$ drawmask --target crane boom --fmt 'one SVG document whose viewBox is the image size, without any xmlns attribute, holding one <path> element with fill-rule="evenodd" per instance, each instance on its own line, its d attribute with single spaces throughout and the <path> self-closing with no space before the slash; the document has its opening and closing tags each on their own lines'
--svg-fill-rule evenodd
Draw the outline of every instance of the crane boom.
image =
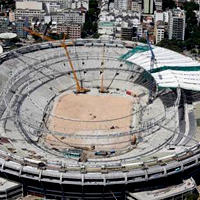
<svg viewBox="0 0 200 200">
<path fill-rule="evenodd" d="M 43 39 L 44 40 L 55 42 L 57 41 L 55 40 L 50 37 L 39 33 L 26 27 L 24 27 L 24 30 L 30 34 L 33 35 L 37 36 Z"/>
<path fill-rule="evenodd" d="M 65 53 L 68 59 L 68 61 L 73 73 L 74 79 L 76 82 L 76 88 L 78 93 L 81 93 L 85 91 L 83 90 L 88 90 L 88 91 L 90 90 L 81 87 L 78 80 L 75 70 L 73 65 L 68 51 L 67 46 L 64 41 L 63 43 L 62 41 L 61 46 L 65 49 Z"/>
<path fill-rule="evenodd" d="M 149 35 L 147 30 L 146 33 L 146 37 L 147 43 L 149 47 L 151 54 L 150 70 L 150 73 L 153 68 L 154 70 L 154 65 L 156 64 L 156 60 L 155 55 L 152 48 L 151 44 L 149 40 Z M 150 90 L 149 97 L 149 103 L 153 103 L 152 102 L 155 96 L 157 96 L 157 85 L 156 88 L 156 92 L 154 95 L 151 88 Z"/>
<path fill-rule="evenodd" d="M 61 43 L 60 41 L 61 47 L 63 47 L 65 51 L 65 55 L 67 56 L 69 64 L 71 68 L 74 78 L 74 79 L 76 83 L 76 93 L 85 93 L 91 90 L 84 88 L 80 86 L 79 81 L 77 77 L 76 72 L 74 68 L 73 64 L 71 60 L 67 46 L 65 42 L 65 33 L 64 35 L 64 39 Z M 56 42 L 56 40 L 54 40 L 50 37 L 39 33 L 33 30 L 29 29 L 25 27 L 24 26 L 24 30 L 28 32 L 29 34 L 38 36 L 39 37 L 45 40 L 49 41 Z M 72 44 L 74 43 L 69 43 Z"/>
</svg>

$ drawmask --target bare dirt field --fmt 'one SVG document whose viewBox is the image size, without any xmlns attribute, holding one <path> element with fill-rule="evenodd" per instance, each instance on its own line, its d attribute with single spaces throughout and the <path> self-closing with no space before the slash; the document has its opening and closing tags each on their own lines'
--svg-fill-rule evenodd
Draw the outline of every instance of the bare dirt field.
<svg viewBox="0 0 200 200">
<path fill-rule="evenodd" d="M 61 96 L 54 105 L 52 113 L 57 116 L 64 119 L 61 119 L 51 116 L 48 123 L 50 124 L 48 126 L 50 130 L 65 133 L 70 133 L 79 132 L 79 134 L 84 134 L 85 131 L 105 130 L 110 131 L 116 130 L 123 131 L 128 131 L 131 124 L 132 117 L 127 117 L 123 119 L 117 120 L 112 120 L 110 119 L 120 118 L 129 115 L 132 111 L 133 106 L 130 98 L 113 96 L 99 96 L 85 95 L 66 94 Z M 64 120 L 67 119 L 75 119 L 80 121 L 76 121 Z M 90 122 L 79 122 L 82 121 L 92 121 Z M 95 122 L 100 121 L 102 122 Z"/>
<path fill-rule="evenodd" d="M 58 98 L 53 107 L 52 114 L 60 117 L 65 119 L 60 119 L 52 116 L 49 118 L 47 126 L 48 126 L 49 130 L 63 133 L 63 136 L 46 134 L 45 141 L 50 145 L 55 148 L 61 149 L 70 147 L 89 148 L 94 145 L 96 150 L 116 149 L 127 148 L 130 143 L 130 137 L 129 135 L 121 137 L 103 137 L 99 138 L 98 136 L 101 135 L 111 134 L 115 132 L 126 132 L 130 130 L 132 116 L 128 116 L 133 110 L 133 103 L 131 99 L 127 97 L 109 96 L 100 96 L 86 95 L 64 94 Z M 82 135 L 95 135 L 98 137 L 90 138 L 92 137 L 87 138 L 73 137 L 70 136 L 75 134 Z M 74 119 L 80 120 L 80 121 L 76 121 L 64 120 L 67 118 Z M 117 120 L 110 120 L 116 118 L 124 118 Z M 91 122 L 81 122 L 82 120 L 87 121 Z"/>
</svg>

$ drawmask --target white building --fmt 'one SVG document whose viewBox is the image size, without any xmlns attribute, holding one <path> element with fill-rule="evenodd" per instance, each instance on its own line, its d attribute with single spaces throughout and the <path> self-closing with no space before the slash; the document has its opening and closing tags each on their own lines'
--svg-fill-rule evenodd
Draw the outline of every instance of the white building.
<svg viewBox="0 0 200 200">
<path fill-rule="evenodd" d="M 58 22 L 56 23 L 58 24 L 62 24 L 66 23 L 71 24 L 69 23 L 84 24 L 85 22 L 85 13 L 82 13 L 78 11 L 66 11 L 60 10 L 60 12 L 52 13 L 51 15 L 52 21 Z"/>
<path fill-rule="evenodd" d="M 57 3 L 62 7 L 60 8 L 67 9 L 71 9 L 71 1 L 73 0 L 36 0 L 39 2 L 46 3 L 44 4 L 49 3 Z"/>
<path fill-rule="evenodd" d="M 85 8 L 86 11 L 89 10 L 89 0 L 72 0 L 71 7 L 71 9 L 78 9 Z"/>
<path fill-rule="evenodd" d="M 98 32 L 101 36 L 102 35 L 112 36 L 113 39 L 115 32 L 115 27 L 114 22 L 99 22 L 98 27 Z"/>
<path fill-rule="evenodd" d="M 118 10 L 127 10 L 128 8 L 128 6 L 129 0 L 114 0 L 114 8 Z"/>
<path fill-rule="evenodd" d="M 185 34 L 185 14 L 184 10 L 182 10 L 179 8 L 171 10 L 169 12 L 169 18 L 168 31 L 169 39 L 184 40 Z"/>
<path fill-rule="evenodd" d="M 168 24 L 169 20 L 169 16 L 168 12 L 159 11 L 155 11 L 154 14 L 154 23 L 159 22 L 157 21 L 162 21 L 167 24 Z"/>
<path fill-rule="evenodd" d="M 54 13 L 60 10 L 61 8 L 60 4 L 55 2 L 49 2 L 51 3 L 46 3 L 45 2 L 48 13 Z"/>
<path fill-rule="evenodd" d="M 144 14 L 153 14 L 153 0 L 143 0 L 144 12 Z"/>
<path fill-rule="evenodd" d="M 164 15 L 162 11 L 155 11 L 154 14 L 154 21 L 155 25 L 158 21 L 164 21 Z"/>
<path fill-rule="evenodd" d="M 37 17 L 39 20 L 43 20 L 45 15 L 45 12 L 42 7 L 42 3 L 41 2 L 31 1 L 21 1 L 23 2 L 16 1 L 15 20 L 16 18 L 16 20 L 28 17 L 29 22 L 31 21 L 33 17 Z"/>
<path fill-rule="evenodd" d="M 162 21 L 159 22 L 159 20 L 155 26 L 155 30 L 154 31 L 155 38 L 156 40 L 155 39 L 156 44 L 163 40 L 164 39 L 165 27 Z"/>
<path fill-rule="evenodd" d="M 164 18 L 164 22 L 167 23 L 169 22 L 169 14 L 168 13 L 169 11 L 165 12 L 163 12 Z"/>
<path fill-rule="evenodd" d="M 116 38 L 121 38 L 122 34 L 122 27 L 122 25 L 124 29 L 124 25 L 126 23 L 128 24 L 128 28 L 127 30 L 123 30 L 124 31 L 129 31 L 130 28 L 132 28 L 136 31 L 133 31 L 135 36 L 137 34 L 138 36 L 136 29 L 137 31 L 138 26 L 140 26 L 141 22 L 141 13 L 139 12 L 128 11 L 123 10 L 111 9 L 108 11 L 104 9 L 105 10 L 101 10 L 101 12 L 99 16 L 98 33 L 101 35 L 107 35 L 111 36 L 109 38 L 113 37 Z"/>
<path fill-rule="evenodd" d="M 38 10 L 42 10 L 42 2 L 32 1 L 16 1 L 16 9 L 31 9 Z"/>
<path fill-rule="evenodd" d="M 142 10 L 142 4 L 141 0 L 132 0 L 131 9 L 132 11 L 137 12 L 141 12 Z"/>
<path fill-rule="evenodd" d="M 137 28 L 137 35 L 138 37 L 142 37 L 143 35 L 143 26 L 141 25 L 140 24 Z"/>
<path fill-rule="evenodd" d="M 163 0 L 154 0 L 155 4 L 155 9 L 161 11 L 162 9 L 162 4 Z"/>
<path fill-rule="evenodd" d="M 10 22 L 14 22 L 15 20 L 15 13 L 13 11 L 9 11 L 9 20 Z"/>
</svg>

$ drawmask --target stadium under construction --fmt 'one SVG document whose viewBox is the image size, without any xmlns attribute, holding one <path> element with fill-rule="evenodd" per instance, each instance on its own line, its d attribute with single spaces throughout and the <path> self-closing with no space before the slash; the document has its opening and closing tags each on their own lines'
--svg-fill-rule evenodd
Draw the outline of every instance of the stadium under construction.
<svg viewBox="0 0 200 200">
<path fill-rule="evenodd" d="M 148 45 L 122 41 L 107 41 L 87 39 L 78 39 L 72 43 L 66 39 L 65 44 L 58 42 L 47 42 L 35 44 L 0 54 L 0 176 L 21 183 L 25 194 L 33 194 L 53 199 L 140 199 L 136 197 L 140 192 L 180 185 L 183 180 L 191 177 L 198 169 L 200 161 L 200 146 L 194 110 L 194 104 L 200 100 L 200 65 L 197 61 L 185 56 L 163 48 L 153 46 L 151 50 Z M 154 57 L 154 63 L 152 68 L 152 49 Z M 156 199 L 156 194 L 151 194 L 152 199 Z"/>
</svg>

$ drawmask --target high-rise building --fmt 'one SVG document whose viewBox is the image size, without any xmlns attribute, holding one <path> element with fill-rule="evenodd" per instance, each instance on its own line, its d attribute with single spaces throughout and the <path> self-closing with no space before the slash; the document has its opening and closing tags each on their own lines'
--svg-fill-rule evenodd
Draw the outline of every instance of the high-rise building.
<svg viewBox="0 0 200 200">
<path fill-rule="evenodd" d="M 185 34 L 185 14 L 184 10 L 182 10 L 179 8 L 175 9 L 169 11 L 169 16 L 168 31 L 169 39 L 184 40 Z"/>
<path fill-rule="evenodd" d="M 43 9 L 42 4 L 41 2 L 31 1 L 16 1 L 15 19 L 16 20 L 20 20 L 26 17 L 28 17 L 29 22 L 31 22 L 34 17 L 36 17 L 40 20 L 42 20 L 44 19 L 45 11 Z"/>
<path fill-rule="evenodd" d="M 66 24 L 64 23 L 71 24 L 79 24 L 83 25 L 85 22 L 85 13 L 81 13 L 80 11 L 66 11 L 66 12 L 62 10 L 60 12 L 52 13 L 51 16 L 52 21 L 56 22 L 58 24 Z"/>
<path fill-rule="evenodd" d="M 129 26 L 125 27 L 122 27 L 121 30 L 121 39 L 126 40 L 132 40 L 133 34 L 133 27 L 127 27 Z"/>
<path fill-rule="evenodd" d="M 13 11 L 9 11 L 9 20 L 10 22 L 14 22 L 15 20 L 15 13 Z"/>
<path fill-rule="evenodd" d="M 44 4 L 49 3 L 58 3 L 61 7 L 62 8 L 67 9 L 71 9 L 72 4 L 72 0 L 37 0 L 37 2 L 40 2 Z"/>
<path fill-rule="evenodd" d="M 8 31 L 8 26 L 9 22 L 7 18 L 3 16 L 0 16 L 0 33 L 3 33 Z"/>
<path fill-rule="evenodd" d="M 89 0 L 73 0 L 71 5 L 71 9 L 79 9 L 83 8 L 87 11 L 89 8 Z"/>
<path fill-rule="evenodd" d="M 164 12 L 162 11 L 155 11 L 154 14 L 154 21 L 155 25 L 158 21 L 164 21 Z M 167 20 L 167 22 L 168 22 L 168 21 Z"/>
<path fill-rule="evenodd" d="M 153 2 L 154 4 L 153 0 L 143 0 L 143 2 L 144 14 L 153 14 Z"/>
<path fill-rule="evenodd" d="M 16 32 L 18 37 L 22 38 L 26 38 L 27 37 L 27 33 L 24 29 L 25 26 L 26 28 L 27 24 L 26 19 L 18 19 L 16 22 Z"/>
<path fill-rule="evenodd" d="M 122 10 L 127 10 L 128 9 L 129 1 L 130 0 L 115 0 L 114 3 L 114 5 L 115 9 Z"/>
<path fill-rule="evenodd" d="M 141 12 L 142 8 L 142 1 L 140 0 L 132 0 L 131 6 L 131 10 L 135 12 Z"/>
<path fill-rule="evenodd" d="M 76 39 L 81 37 L 81 24 L 58 24 L 57 27 L 57 33 L 64 33 L 71 39 Z"/>
<path fill-rule="evenodd" d="M 158 11 L 161 11 L 162 9 L 162 4 L 163 0 L 154 0 L 155 5 L 155 9 Z"/>
<path fill-rule="evenodd" d="M 165 29 L 164 22 L 162 21 L 158 21 L 155 25 L 154 32 L 155 38 L 155 42 L 156 44 L 163 40 L 164 38 Z"/>
</svg>

